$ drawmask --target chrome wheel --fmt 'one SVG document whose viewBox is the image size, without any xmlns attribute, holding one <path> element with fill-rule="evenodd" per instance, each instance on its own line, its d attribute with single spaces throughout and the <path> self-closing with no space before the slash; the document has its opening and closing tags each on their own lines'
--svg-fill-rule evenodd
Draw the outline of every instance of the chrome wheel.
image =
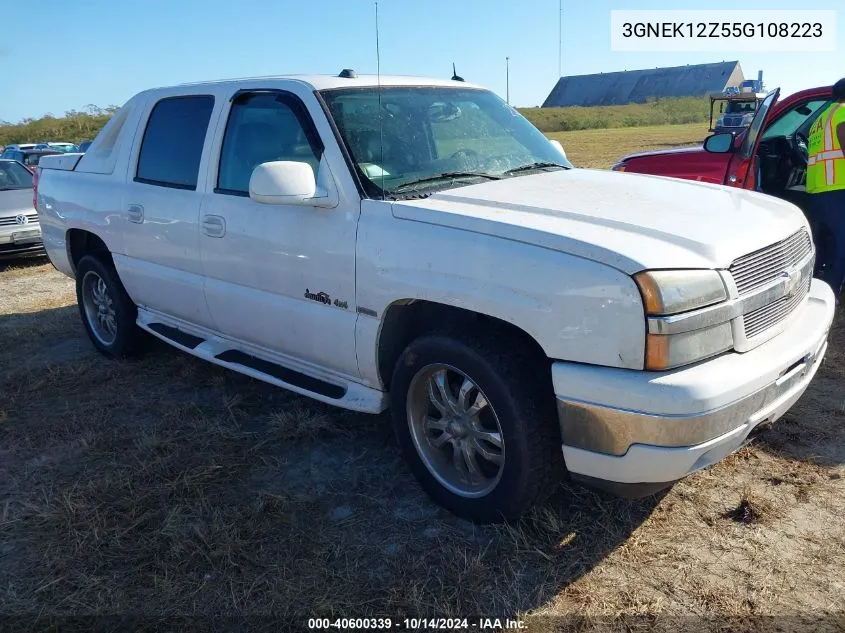
<svg viewBox="0 0 845 633">
<path fill-rule="evenodd" d="M 82 293 L 83 307 L 90 330 L 100 343 L 107 346 L 113 344 L 117 336 L 116 314 L 114 308 L 114 302 L 110 294 L 107 283 L 97 272 L 90 270 L 84 274 L 82 282 Z"/>
<path fill-rule="evenodd" d="M 409 387 L 407 402 L 407 418 L 414 445 L 425 466 L 442 485 L 455 494 L 470 498 L 484 497 L 493 490 L 501 478 L 505 462 L 505 449 L 501 427 L 495 412 L 482 391 L 466 374 L 451 366 L 437 364 L 424 367 L 413 378 Z"/>
</svg>

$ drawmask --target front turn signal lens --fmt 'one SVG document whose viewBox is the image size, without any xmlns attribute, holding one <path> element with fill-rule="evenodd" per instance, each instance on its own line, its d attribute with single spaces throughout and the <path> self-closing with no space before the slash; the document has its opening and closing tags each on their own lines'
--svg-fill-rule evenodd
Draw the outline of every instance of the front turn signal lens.
<svg viewBox="0 0 845 633">
<path fill-rule="evenodd" d="M 647 334 L 645 356 L 645 369 L 653 371 L 662 371 L 704 360 L 733 348 L 733 338 L 731 324 L 727 322 L 718 325 L 688 332 L 667 335 Z"/>
</svg>

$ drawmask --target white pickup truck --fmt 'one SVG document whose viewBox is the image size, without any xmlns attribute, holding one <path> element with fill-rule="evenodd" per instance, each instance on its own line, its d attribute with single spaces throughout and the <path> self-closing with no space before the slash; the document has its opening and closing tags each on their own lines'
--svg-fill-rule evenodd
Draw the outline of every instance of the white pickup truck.
<svg viewBox="0 0 845 633">
<path fill-rule="evenodd" d="M 141 92 L 123 105 L 84 153 L 44 157 L 35 188 L 45 247 L 55 268 L 75 278 L 82 321 L 94 345 L 105 354 L 122 357 L 138 349 L 142 329 L 192 355 L 327 403 L 375 415 L 390 407 L 399 444 L 420 483 L 433 498 L 457 514 L 482 522 L 514 517 L 546 497 L 564 475 L 628 495 L 649 494 L 732 453 L 758 425 L 781 417 L 808 387 L 825 353 L 836 302 L 829 286 L 812 278 L 814 247 L 805 217 L 790 203 L 752 192 L 670 179 L 573 168 L 562 151 L 498 96 L 470 83 L 403 77 L 365 77 L 346 70 L 337 76 L 268 77 L 183 85 Z"/>
</svg>

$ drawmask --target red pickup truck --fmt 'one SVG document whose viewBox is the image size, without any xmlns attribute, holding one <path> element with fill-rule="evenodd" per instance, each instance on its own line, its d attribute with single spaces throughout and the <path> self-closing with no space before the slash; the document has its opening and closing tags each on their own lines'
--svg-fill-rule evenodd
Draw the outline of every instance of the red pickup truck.
<svg viewBox="0 0 845 633">
<path fill-rule="evenodd" d="M 667 176 L 757 190 L 789 201 L 806 210 L 806 191 L 807 139 L 809 129 L 815 119 L 832 100 L 832 86 L 803 90 L 779 101 L 779 88 L 769 93 L 761 104 L 749 128 L 740 134 L 722 133 L 713 134 L 706 138 L 702 146 L 632 154 L 624 157 L 612 169 L 619 171 Z"/>
</svg>

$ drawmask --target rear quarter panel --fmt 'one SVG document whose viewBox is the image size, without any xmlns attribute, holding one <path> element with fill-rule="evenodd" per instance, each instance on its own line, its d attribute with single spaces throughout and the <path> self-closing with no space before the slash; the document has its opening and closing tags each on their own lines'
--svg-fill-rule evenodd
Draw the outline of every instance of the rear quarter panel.
<svg viewBox="0 0 845 633">
<path fill-rule="evenodd" d="M 96 234 L 113 253 L 121 253 L 123 249 L 120 217 L 122 194 L 122 182 L 107 175 L 91 174 L 47 169 L 42 171 L 38 191 L 38 211 L 45 248 L 51 260 L 60 271 L 72 276 L 74 272 L 69 259 L 67 233 L 69 229 L 81 229 Z"/>
<path fill-rule="evenodd" d="M 88 155 L 69 154 L 45 157 L 40 169 L 37 206 L 45 248 L 56 268 L 73 277 L 73 267 L 69 257 L 67 236 L 70 229 L 81 229 L 97 235 L 112 253 L 121 254 L 125 252 L 123 239 L 125 183 L 129 157 L 135 141 L 140 119 L 140 114 L 147 97 L 146 93 L 139 93 L 122 107 L 129 110 L 128 118 L 121 124 L 119 135 L 108 155 L 108 169 L 101 169 L 103 161 L 97 163 Z M 99 171 L 87 171 L 86 161 L 94 165 Z"/>
</svg>

